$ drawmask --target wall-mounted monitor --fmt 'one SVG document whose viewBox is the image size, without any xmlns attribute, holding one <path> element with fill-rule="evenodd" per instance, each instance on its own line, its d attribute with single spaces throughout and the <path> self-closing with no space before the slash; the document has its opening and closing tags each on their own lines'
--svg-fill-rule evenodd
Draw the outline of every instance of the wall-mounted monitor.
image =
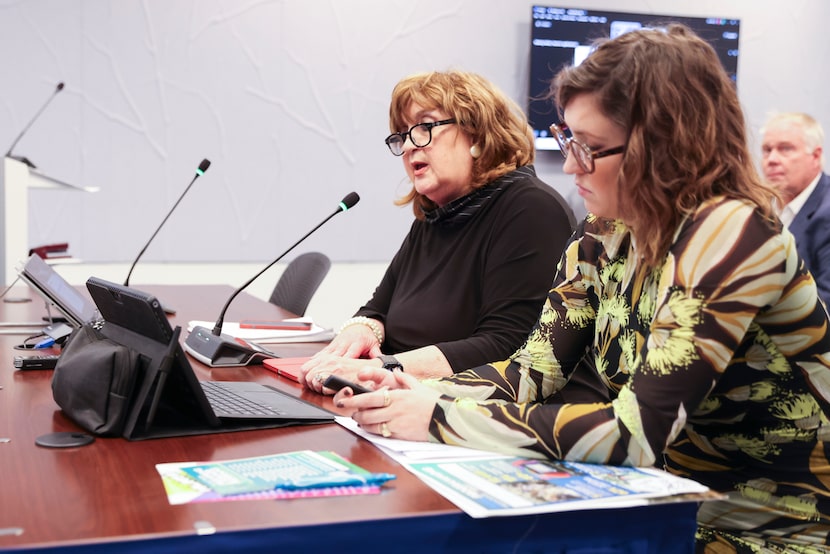
<svg viewBox="0 0 830 554">
<path fill-rule="evenodd" d="M 740 20 L 720 17 L 685 17 L 666 15 L 635 13 L 628 13 L 535 5 L 532 9 L 529 97 L 528 116 L 534 132 L 537 150 L 558 150 L 558 145 L 548 131 L 550 124 L 558 120 L 557 109 L 550 100 L 540 100 L 548 91 L 551 80 L 556 72 L 565 65 L 577 65 L 590 53 L 592 44 L 597 38 L 608 37 L 613 38 L 631 30 L 642 28 L 659 28 L 671 23 L 682 23 L 689 27 L 714 47 L 727 73 L 736 81 L 739 49 Z"/>
</svg>

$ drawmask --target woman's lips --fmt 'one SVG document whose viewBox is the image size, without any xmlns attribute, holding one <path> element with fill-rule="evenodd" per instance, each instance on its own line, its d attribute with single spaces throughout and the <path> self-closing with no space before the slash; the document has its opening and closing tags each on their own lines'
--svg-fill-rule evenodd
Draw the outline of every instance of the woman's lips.
<svg viewBox="0 0 830 554">
<path fill-rule="evenodd" d="M 421 162 L 413 162 L 411 165 L 413 172 L 414 176 L 420 176 L 427 170 L 428 164 Z"/>
</svg>

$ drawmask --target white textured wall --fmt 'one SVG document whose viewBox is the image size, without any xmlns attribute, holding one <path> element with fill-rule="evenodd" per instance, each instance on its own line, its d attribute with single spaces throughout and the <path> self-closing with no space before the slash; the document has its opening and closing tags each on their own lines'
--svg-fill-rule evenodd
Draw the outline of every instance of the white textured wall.
<svg viewBox="0 0 830 554">
<path fill-rule="evenodd" d="M 103 189 L 97 194 L 31 191 L 30 244 L 69 241 L 72 255 L 91 262 L 130 262 L 180 194 L 203 157 L 213 162 L 145 255 L 146 262 L 268 262 L 334 209 L 343 194 L 355 189 L 363 199 L 353 212 L 336 217 L 300 250 L 322 250 L 338 262 L 386 262 L 396 249 L 411 220 L 408 208 L 395 208 L 391 201 L 406 189 L 400 162 L 385 151 L 388 94 L 397 80 L 408 72 L 455 67 L 484 73 L 522 104 L 526 91 L 531 1 L 501 0 L 0 0 L 0 149 L 4 150 L 61 80 L 67 86 L 16 148 L 54 178 Z M 830 5 L 826 0 L 796 0 L 786 4 L 769 0 L 651 0 L 581 0 L 553 5 L 579 5 L 587 8 L 741 18 L 739 86 L 751 125 L 757 129 L 769 109 L 796 109 L 811 112 L 830 127 L 826 62 L 830 48 L 825 31 Z M 569 179 L 560 173 L 557 152 L 541 153 L 537 166 L 544 179 L 561 190 L 569 190 Z"/>
</svg>

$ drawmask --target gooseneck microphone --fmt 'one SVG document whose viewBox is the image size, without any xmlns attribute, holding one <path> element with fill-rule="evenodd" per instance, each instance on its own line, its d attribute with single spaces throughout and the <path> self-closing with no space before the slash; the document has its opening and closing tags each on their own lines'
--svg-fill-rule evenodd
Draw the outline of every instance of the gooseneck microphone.
<svg viewBox="0 0 830 554">
<path fill-rule="evenodd" d="M 165 223 L 195 182 L 197 178 L 204 174 L 209 167 L 211 163 L 208 159 L 203 159 L 196 170 L 195 175 L 183 192 L 164 218 L 158 227 L 136 257 L 131 266 L 123 284 L 125 287 L 129 286 L 130 277 L 137 263 Z"/>
<path fill-rule="evenodd" d="M 212 331 L 200 326 L 195 326 L 187 337 L 184 347 L 185 351 L 201 362 L 211 367 L 228 367 L 249 365 L 259 363 L 266 358 L 279 357 L 260 346 L 222 333 L 222 328 L 225 315 L 232 301 L 255 280 L 323 225 L 336 215 L 349 209 L 356 205 L 360 198 L 357 193 L 351 192 L 345 196 L 338 205 L 337 209 L 265 267 L 234 291 L 223 307 Z"/>
<path fill-rule="evenodd" d="M 284 252 L 235 291 L 227 301 L 220 314 L 213 329 L 212 334 L 216 336 L 220 336 L 226 311 L 233 300 L 246 288 L 255 280 L 313 233 L 334 216 L 351 208 L 359 201 L 359 196 L 356 192 L 351 192 L 339 203 L 338 208 L 310 231 L 297 241 Z"/>
<path fill-rule="evenodd" d="M 14 148 L 17 144 L 54 98 L 64 87 L 64 82 L 59 82 L 54 91 L 44 104 L 20 133 L 10 146 L 5 156 L 21 162 L 33 169 L 37 167 L 29 160 L 25 157 L 21 156 L 12 156 L 11 154 Z"/>
</svg>

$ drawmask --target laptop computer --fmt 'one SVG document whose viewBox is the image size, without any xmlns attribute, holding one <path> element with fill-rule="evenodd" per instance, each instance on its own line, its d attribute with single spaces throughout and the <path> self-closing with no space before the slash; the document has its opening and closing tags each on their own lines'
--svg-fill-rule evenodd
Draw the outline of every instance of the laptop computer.
<svg viewBox="0 0 830 554">
<path fill-rule="evenodd" d="M 32 254 L 25 263 L 17 268 L 18 276 L 49 303 L 55 307 L 71 326 L 78 327 L 97 318 L 97 310 L 90 298 L 71 285 L 37 254 Z"/>
<path fill-rule="evenodd" d="M 199 381 L 179 342 L 180 328 L 172 329 L 159 301 L 152 295 L 92 276 L 87 282 L 87 288 L 104 322 L 101 333 L 139 352 L 143 363 L 123 434 L 130 440 L 279 427 L 291 425 L 334 422 L 335 414 L 271 387 L 254 382 Z"/>
</svg>

